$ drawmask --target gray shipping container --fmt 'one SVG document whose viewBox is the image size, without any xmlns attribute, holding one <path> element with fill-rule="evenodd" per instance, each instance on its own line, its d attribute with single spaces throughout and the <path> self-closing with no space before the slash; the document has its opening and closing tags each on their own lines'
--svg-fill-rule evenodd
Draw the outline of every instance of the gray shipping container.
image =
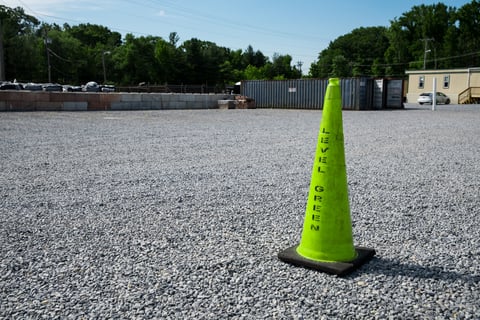
<svg viewBox="0 0 480 320">
<path fill-rule="evenodd" d="M 241 94 L 254 99 L 258 108 L 284 108 L 307 109 L 322 109 L 325 94 L 328 83 L 328 79 L 299 79 L 295 80 L 249 80 L 241 82 Z M 343 109 L 348 110 L 365 110 L 380 109 L 386 106 L 384 100 L 377 97 L 378 94 L 383 95 L 383 90 L 386 86 L 379 87 L 373 78 L 361 77 L 359 78 L 342 78 L 340 81 Z M 402 105 L 401 97 L 394 96 L 400 100 L 394 104 L 397 106 Z M 401 80 L 392 80 L 395 81 L 403 81 Z"/>
<path fill-rule="evenodd" d="M 288 108 L 311 109 L 319 109 L 322 107 L 324 94 L 328 83 L 325 79 L 299 79 L 297 80 L 254 80 L 242 81 L 241 86 L 241 94 L 255 99 L 256 106 L 262 108 Z"/>
</svg>

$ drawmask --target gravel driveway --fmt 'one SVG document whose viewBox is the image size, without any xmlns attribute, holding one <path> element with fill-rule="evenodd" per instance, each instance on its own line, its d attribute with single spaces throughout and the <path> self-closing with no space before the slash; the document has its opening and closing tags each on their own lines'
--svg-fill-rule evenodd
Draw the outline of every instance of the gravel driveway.
<svg viewBox="0 0 480 320">
<path fill-rule="evenodd" d="M 375 248 L 375 258 L 350 275 L 342 278 L 285 264 L 277 259 L 278 251 L 299 243 L 321 112 L 306 110 L 206 110 L 54 113 L 0 113 L 0 319 L 103 319 L 107 318 L 204 319 L 480 319 L 480 106 L 437 106 L 437 110 L 410 105 L 407 109 L 394 111 L 347 111 L 343 112 L 346 157 L 355 245 Z"/>
</svg>

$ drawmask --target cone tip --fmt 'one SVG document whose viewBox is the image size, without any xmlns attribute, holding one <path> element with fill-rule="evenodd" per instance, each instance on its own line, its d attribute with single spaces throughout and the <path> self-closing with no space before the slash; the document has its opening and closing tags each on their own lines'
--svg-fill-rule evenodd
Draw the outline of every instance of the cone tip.
<svg viewBox="0 0 480 320">
<path fill-rule="evenodd" d="M 338 86 L 339 84 L 339 78 L 329 78 L 328 84 L 331 85 L 333 85 Z"/>
</svg>

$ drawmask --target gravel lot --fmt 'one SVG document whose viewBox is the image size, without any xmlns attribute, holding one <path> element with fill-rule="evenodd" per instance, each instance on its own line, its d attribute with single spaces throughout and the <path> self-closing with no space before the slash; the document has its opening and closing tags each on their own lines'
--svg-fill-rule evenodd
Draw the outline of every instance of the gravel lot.
<svg viewBox="0 0 480 320">
<path fill-rule="evenodd" d="M 480 319 L 480 106 L 437 106 L 436 112 L 410 104 L 406 110 L 388 111 L 347 111 L 343 112 L 346 156 L 355 244 L 375 248 L 377 253 L 374 259 L 353 273 L 342 278 L 285 264 L 277 259 L 278 251 L 299 243 L 321 112 L 312 110 L 212 110 L 49 113 L 0 113 L 0 319 L 102 319 L 106 318 L 219 319 Z"/>
</svg>

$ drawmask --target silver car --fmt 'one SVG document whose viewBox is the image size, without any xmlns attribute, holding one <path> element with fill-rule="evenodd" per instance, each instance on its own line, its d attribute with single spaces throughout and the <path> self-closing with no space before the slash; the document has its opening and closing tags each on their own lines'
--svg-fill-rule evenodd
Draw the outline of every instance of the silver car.
<svg viewBox="0 0 480 320">
<path fill-rule="evenodd" d="M 417 100 L 420 105 L 427 104 L 432 104 L 432 93 L 421 93 L 418 99 Z M 436 92 L 436 103 L 439 104 L 448 104 L 450 103 L 450 99 L 448 96 L 441 92 Z"/>
<path fill-rule="evenodd" d="M 98 92 L 100 91 L 100 87 L 96 82 L 92 81 L 91 81 L 87 83 L 86 84 L 83 88 L 83 91 L 90 92 Z"/>
</svg>

